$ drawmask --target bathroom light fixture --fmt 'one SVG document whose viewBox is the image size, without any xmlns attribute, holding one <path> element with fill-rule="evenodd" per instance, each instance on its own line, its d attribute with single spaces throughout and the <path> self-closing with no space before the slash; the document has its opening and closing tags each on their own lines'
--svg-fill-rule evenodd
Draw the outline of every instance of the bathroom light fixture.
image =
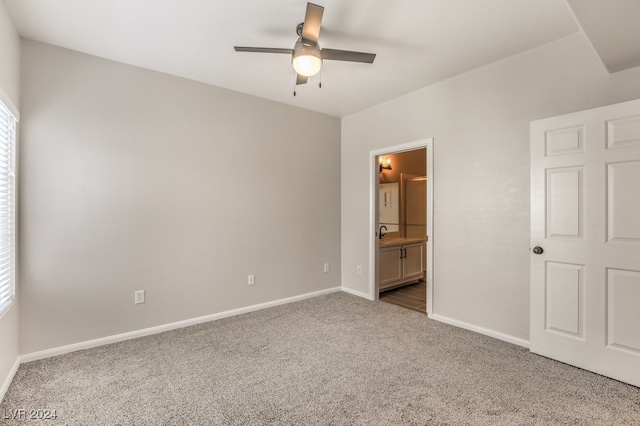
<svg viewBox="0 0 640 426">
<path fill-rule="evenodd" d="M 379 163 L 380 173 L 382 173 L 383 169 L 386 170 L 392 170 L 391 163 L 391 159 L 389 158 L 385 158 L 381 156 L 379 159 Z"/>
</svg>

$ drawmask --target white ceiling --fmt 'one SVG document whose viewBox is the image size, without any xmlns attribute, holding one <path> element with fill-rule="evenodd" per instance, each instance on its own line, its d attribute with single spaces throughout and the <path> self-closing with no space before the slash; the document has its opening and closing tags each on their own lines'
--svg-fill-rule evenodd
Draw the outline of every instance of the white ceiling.
<svg viewBox="0 0 640 426">
<path fill-rule="evenodd" d="M 306 1 L 299 0 L 4 0 L 21 36 L 105 58 L 171 74 L 340 117 L 366 108 L 447 78 L 563 37 L 579 30 L 567 4 L 559 0 L 315 0 L 325 8 L 319 42 L 322 47 L 377 53 L 374 65 L 333 61 L 326 61 L 322 73 L 322 89 L 317 88 L 318 77 L 314 77 L 293 96 L 294 73 L 287 55 L 247 53 L 236 53 L 233 45 L 292 48 L 297 38 L 294 27 L 304 19 Z"/>
<path fill-rule="evenodd" d="M 640 66 L 640 0 L 567 0 L 580 26 L 605 65 L 610 72 L 616 72 L 633 67 Z"/>
</svg>

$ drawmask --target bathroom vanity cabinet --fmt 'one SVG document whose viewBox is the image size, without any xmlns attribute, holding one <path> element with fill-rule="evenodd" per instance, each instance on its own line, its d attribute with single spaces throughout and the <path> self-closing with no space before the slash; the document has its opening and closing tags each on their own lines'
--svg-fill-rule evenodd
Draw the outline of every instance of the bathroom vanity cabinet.
<svg viewBox="0 0 640 426">
<path fill-rule="evenodd" d="M 423 249 L 424 245 L 422 240 L 413 238 L 398 238 L 385 241 L 381 241 L 379 249 L 379 291 L 417 281 L 424 277 L 423 266 Z"/>
</svg>

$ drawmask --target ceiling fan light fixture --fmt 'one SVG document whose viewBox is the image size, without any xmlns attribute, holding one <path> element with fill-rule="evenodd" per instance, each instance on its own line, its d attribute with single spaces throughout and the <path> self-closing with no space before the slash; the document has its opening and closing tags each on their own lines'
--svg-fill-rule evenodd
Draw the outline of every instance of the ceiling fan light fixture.
<svg viewBox="0 0 640 426">
<path fill-rule="evenodd" d="M 299 40 L 294 48 L 292 59 L 292 65 L 297 74 L 307 77 L 310 77 L 316 75 L 322 67 L 322 57 L 319 47 L 306 45 Z"/>
<path fill-rule="evenodd" d="M 307 3 L 304 21 L 296 26 L 296 32 L 298 38 L 293 49 L 260 47 L 253 47 L 233 46 L 237 52 L 245 52 L 266 53 L 287 54 L 291 59 L 291 63 L 296 73 L 295 86 L 306 84 L 309 78 L 319 73 L 322 69 L 324 60 L 366 63 L 373 64 L 376 54 L 334 49 L 321 49 L 318 43 L 321 29 L 324 7 L 311 3 Z M 296 95 L 295 89 L 292 94 Z"/>
</svg>

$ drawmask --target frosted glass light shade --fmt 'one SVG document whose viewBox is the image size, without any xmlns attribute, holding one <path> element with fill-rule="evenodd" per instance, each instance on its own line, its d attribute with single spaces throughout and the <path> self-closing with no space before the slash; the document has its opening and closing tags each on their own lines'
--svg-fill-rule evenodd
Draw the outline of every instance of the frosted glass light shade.
<svg viewBox="0 0 640 426">
<path fill-rule="evenodd" d="M 292 59 L 292 65 L 297 74 L 308 77 L 316 75 L 322 67 L 322 57 L 319 48 L 311 46 L 304 45 L 300 42 L 298 42 L 295 47 Z"/>
</svg>

